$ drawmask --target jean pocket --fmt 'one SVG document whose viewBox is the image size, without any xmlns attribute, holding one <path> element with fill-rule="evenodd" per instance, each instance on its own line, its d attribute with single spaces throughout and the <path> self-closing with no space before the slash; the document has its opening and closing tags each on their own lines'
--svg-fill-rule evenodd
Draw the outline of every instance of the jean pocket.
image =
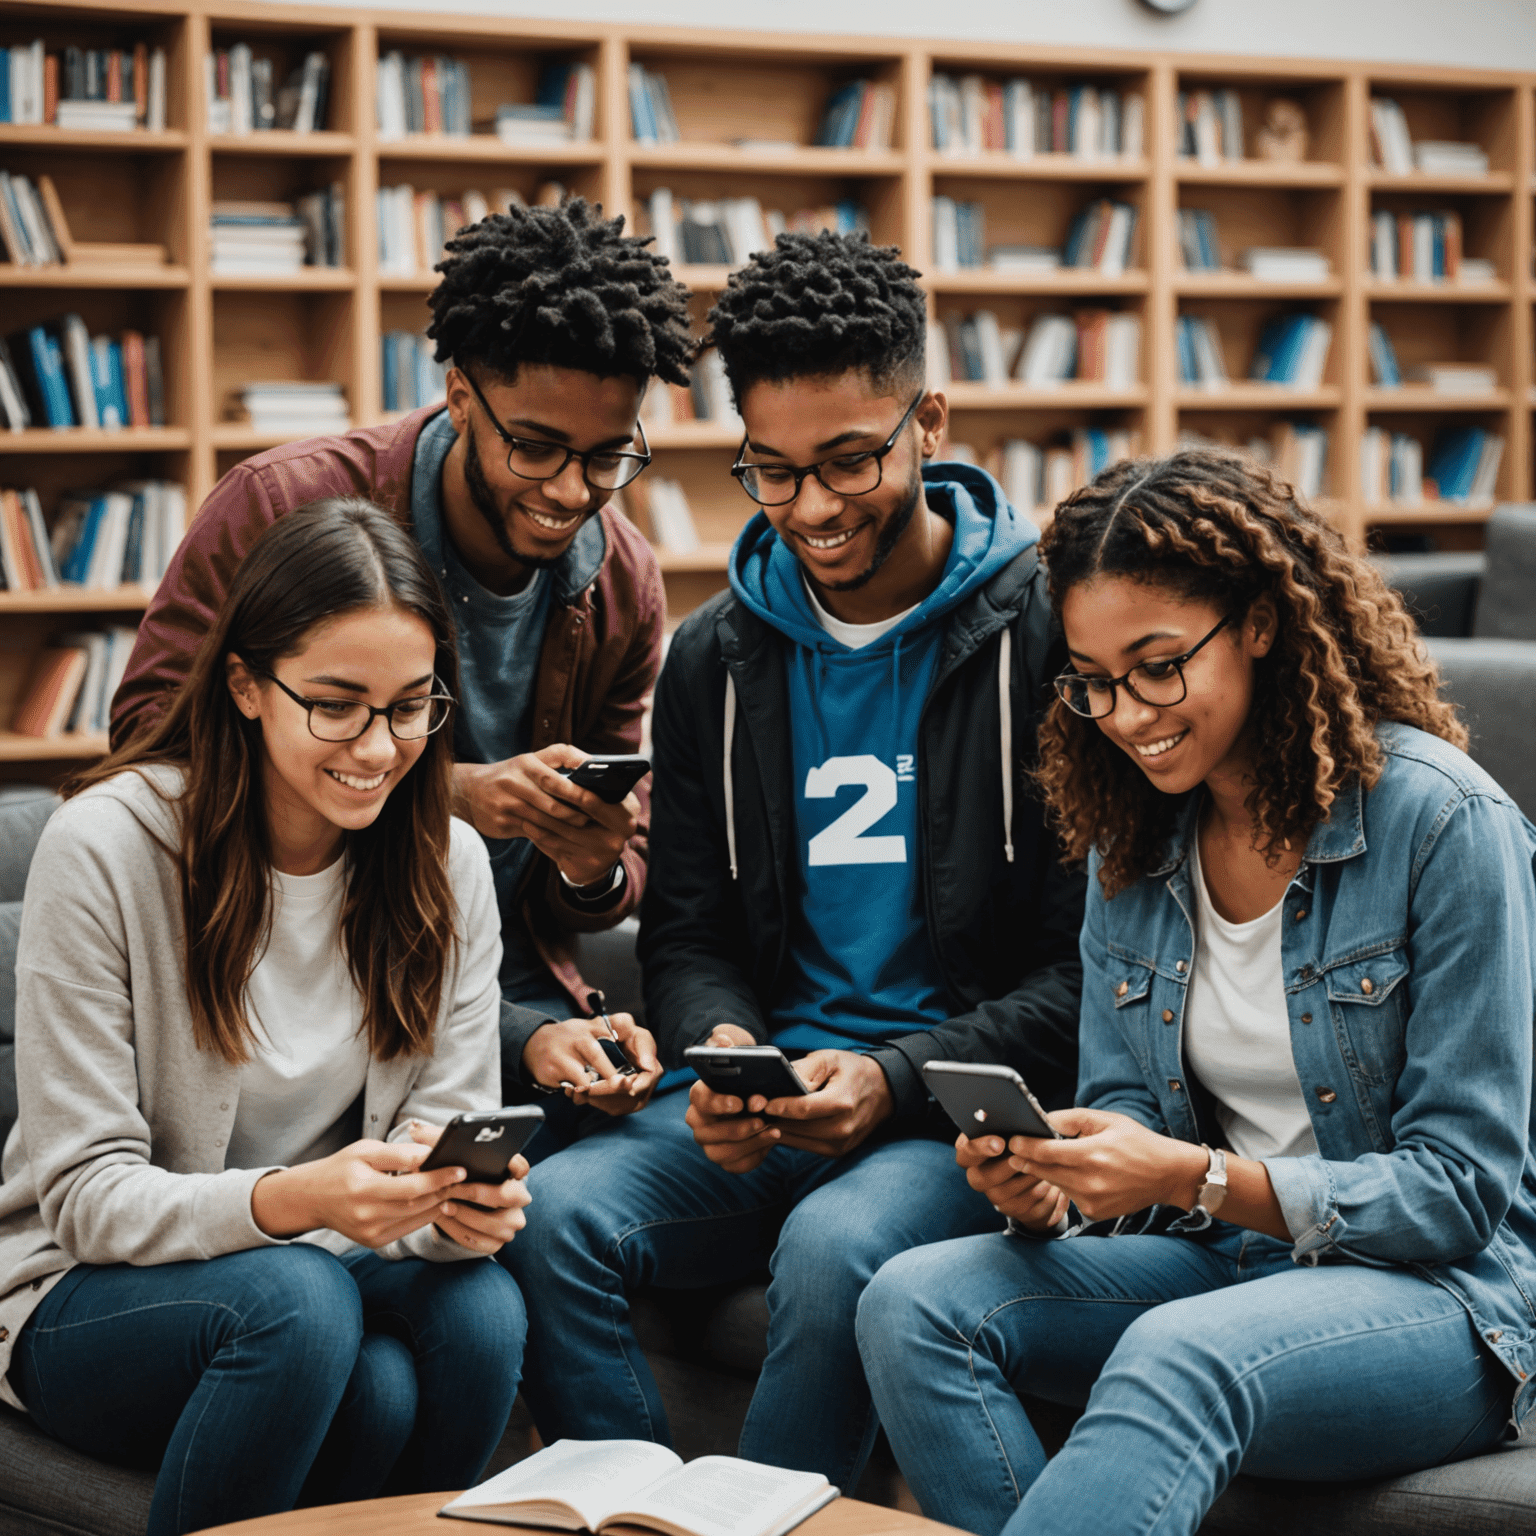
<svg viewBox="0 0 1536 1536">
<path fill-rule="evenodd" d="M 1353 1071 L 1372 1084 L 1395 1083 L 1405 1063 L 1406 983 L 1410 970 L 1402 948 L 1341 964 L 1325 972 L 1324 980 L 1340 1048 Z"/>
</svg>

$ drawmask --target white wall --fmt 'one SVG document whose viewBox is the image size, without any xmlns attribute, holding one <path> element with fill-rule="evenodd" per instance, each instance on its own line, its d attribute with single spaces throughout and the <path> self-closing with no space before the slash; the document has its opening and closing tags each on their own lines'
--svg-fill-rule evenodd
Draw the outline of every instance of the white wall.
<svg viewBox="0 0 1536 1536">
<path fill-rule="evenodd" d="M 888 37 L 929 37 L 1085 46 L 1174 49 L 1249 54 L 1371 59 L 1536 70 L 1536 0 L 1197 0 L 1192 10 L 1176 18 L 1160 18 L 1136 0 L 914 0 L 773 0 L 757 4 L 711 0 L 437 0 L 328 0 L 332 3 L 475 14 L 710 27 L 748 27 L 790 32 L 868 33 Z"/>
</svg>

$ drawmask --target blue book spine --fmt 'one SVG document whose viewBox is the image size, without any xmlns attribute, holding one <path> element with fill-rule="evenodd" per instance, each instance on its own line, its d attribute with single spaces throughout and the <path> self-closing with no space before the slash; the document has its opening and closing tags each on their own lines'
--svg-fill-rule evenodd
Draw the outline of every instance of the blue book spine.
<svg viewBox="0 0 1536 1536">
<path fill-rule="evenodd" d="M 108 349 L 111 397 L 112 404 L 118 414 L 117 420 L 125 426 L 129 423 L 129 409 L 127 400 L 121 343 L 110 342 Z"/>
<path fill-rule="evenodd" d="M 126 425 L 126 415 L 118 414 L 111 384 L 109 344 L 100 346 L 94 342 L 87 348 L 90 370 L 90 379 L 98 419 L 103 427 L 120 427 Z"/>
<path fill-rule="evenodd" d="M 67 555 L 60 573 L 61 580 L 82 585 L 90 568 L 91 558 L 107 504 L 104 497 L 94 497 L 80 525 L 78 537 Z"/>
<path fill-rule="evenodd" d="M 1191 317 L 1179 316 L 1176 327 L 1176 338 L 1178 353 L 1179 376 L 1182 384 L 1193 384 L 1198 382 L 1198 378 L 1192 339 L 1190 333 Z"/>
<path fill-rule="evenodd" d="M 536 94 L 536 105 L 564 108 L 571 68 L 568 64 L 547 65 L 541 72 Z"/>
<path fill-rule="evenodd" d="M 143 545 L 146 514 L 146 500 L 143 494 L 135 494 L 129 520 L 123 562 L 119 578 L 121 584 L 138 583 L 142 578 Z"/>
<path fill-rule="evenodd" d="M 27 332 L 32 354 L 32 362 L 51 428 L 66 428 L 76 425 L 59 343 L 38 325 Z"/>
<path fill-rule="evenodd" d="M 10 49 L 0 47 L 0 122 L 11 122 L 10 84 Z"/>
<path fill-rule="evenodd" d="M 393 334 L 386 334 L 382 339 L 382 384 L 383 408 L 388 411 L 399 410 L 395 349 L 395 338 Z"/>
</svg>

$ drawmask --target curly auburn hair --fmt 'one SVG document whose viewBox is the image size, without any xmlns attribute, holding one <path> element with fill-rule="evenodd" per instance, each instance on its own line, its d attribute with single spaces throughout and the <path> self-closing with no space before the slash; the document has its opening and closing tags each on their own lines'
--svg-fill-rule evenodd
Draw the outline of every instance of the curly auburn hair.
<svg viewBox="0 0 1536 1536">
<path fill-rule="evenodd" d="M 712 330 L 706 344 L 717 346 L 737 403 L 754 383 L 864 371 L 876 385 L 915 386 L 923 377 L 927 309 L 916 270 L 902 262 L 898 248 L 873 246 L 866 233 L 786 232 L 777 236 L 773 250 L 754 253 L 746 265 L 734 272 L 708 318 Z"/>
<path fill-rule="evenodd" d="M 515 378 L 518 364 L 554 364 L 604 376 L 627 375 L 643 386 L 653 375 L 686 387 L 694 345 L 689 332 L 688 291 L 672 277 L 668 261 L 647 248 L 651 238 L 623 236 L 624 218 L 603 219 L 601 207 L 574 196 L 557 207 L 514 208 L 509 213 L 488 215 L 446 243 L 447 256 L 435 268 L 443 277 L 428 301 L 434 317 L 425 334 L 436 341 L 436 361 L 479 364 L 508 381 Z"/>
<path fill-rule="evenodd" d="M 1255 665 L 1255 693 L 1249 717 L 1253 738 L 1254 787 L 1249 801 L 1258 846 L 1273 863 L 1285 848 L 1301 846 L 1351 778 L 1373 787 L 1385 766 L 1374 728 L 1383 720 L 1407 723 L 1464 749 L 1468 736 L 1453 707 L 1438 697 L 1438 677 L 1401 599 L 1368 560 L 1349 551 L 1337 533 L 1264 466 L 1239 453 L 1203 448 L 1113 465 L 1062 503 L 1041 542 L 1055 611 L 1073 587 L 1100 576 L 1122 576 L 1166 590 L 1180 601 L 1207 602 L 1228 615 L 1241 616 L 1262 596 L 1273 601 L 1278 621 L 1275 644 Z M 1038 780 L 1070 861 L 1083 860 L 1093 848 L 1101 855 L 1100 881 L 1110 897 L 1145 875 L 1165 853 L 1179 799 L 1163 794 L 1096 726 L 1055 698 L 1041 727 Z"/>
</svg>

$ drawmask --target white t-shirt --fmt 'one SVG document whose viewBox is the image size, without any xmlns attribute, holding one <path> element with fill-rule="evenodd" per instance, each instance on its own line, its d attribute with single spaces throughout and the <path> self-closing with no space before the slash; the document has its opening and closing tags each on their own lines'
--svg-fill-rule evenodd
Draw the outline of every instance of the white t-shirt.
<svg viewBox="0 0 1536 1536">
<path fill-rule="evenodd" d="M 915 604 L 890 618 L 869 624 L 850 624 L 836 618 L 820 604 L 813 589 L 802 573 L 802 580 L 814 613 L 824 630 L 850 649 L 860 649 L 877 641 L 907 618 L 921 604 Z"/>
<path fill-rule="evenodd" d="M 361 1136 L 362 1096 L 369 1062 L 368 1043 L 361 1033 L 362 999 L 348 969 L 340 932 L 340 916 L 345 890 L 345 858 L 317 874 L 303 877 L 272 872 L 272 918 L 270 939 L 251 976 L 247 991 L 247 1009 L 258 1042 L 250 1060 L 241 1068 L 237 1109 L 226 1158 L 227 1167 L 291 1166 L 326 1156 Z"/>
<path fill-rule="evenodd" d="M 1229 922 L 1216 911 L 1206 886 L 1196 840 L 1192 857 L 1197 916 L 1195 957 L 1185 1006 L 1184 1047 L 1190 1068 L 1217 1100 L 1217 1118 L 1232 1150 L 1245 1158 L 1305 1155 L 1319 1151 L 1292 1055 L 1280 953 L 1284 898 L 1262 916 L 1244 923 Z"/>
</svg>

